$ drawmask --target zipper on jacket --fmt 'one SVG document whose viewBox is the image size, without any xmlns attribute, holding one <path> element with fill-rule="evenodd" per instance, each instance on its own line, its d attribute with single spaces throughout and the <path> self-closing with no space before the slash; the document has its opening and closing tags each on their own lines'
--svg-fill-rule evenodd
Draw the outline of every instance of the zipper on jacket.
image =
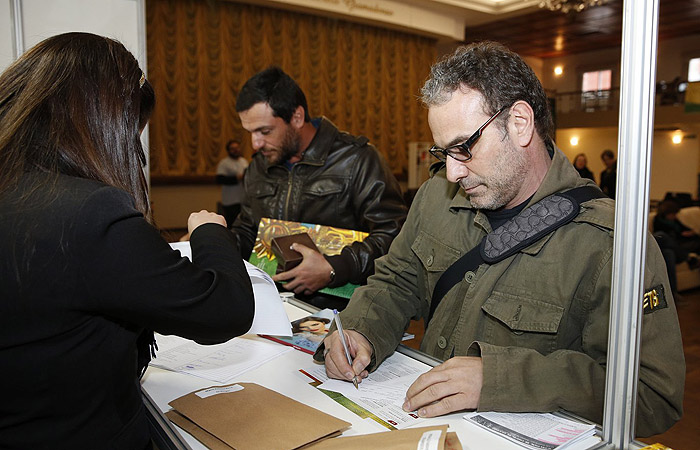
<svg viewBox="0 0 700 450">
<path fill-rule="evenodd" d="M 284 220 L 289 220 L 289 216 L 288 212 L 293 182 L 293 172 L 296 166 L 296 164 L 289 170 L 288 183 L 288 188 L 285 203 L 284 216 Z"/>
</svg>

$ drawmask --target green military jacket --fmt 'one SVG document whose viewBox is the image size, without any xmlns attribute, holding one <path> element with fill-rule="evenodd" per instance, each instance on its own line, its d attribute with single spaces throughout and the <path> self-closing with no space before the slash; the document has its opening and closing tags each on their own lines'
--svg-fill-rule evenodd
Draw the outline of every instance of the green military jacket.
<svg viewBox="0 0 700 450">
<path fill-rule="evenodd" d="M 614 201 L 606 198 L 584 202 L 577 218 L 512 256 L 493 265 L 481 264 L 445 295 L 430 322 L 421 345 L 421 350 L 442 360 L 463 355 L 481 356 L 483 363 L 483 384 L 478 411 L 538 412 L 565 409 L 601 424 L 604 400 L 612 267 Z M 406 223 L 385 257 L 377 260 L 375 273 L 364 287 L 358 288 L 341 316 L 346 328 L 355 330 L 367 337 L 375 349 L 371 370 L 395 350 L 410 319 L 419 319 L 428 315 L 433 289 L 440 276 L 455 260 L 478 244 L 491 229 L 485 214 L 473 208 L 463 190 L 447 181 L 444 167 L 419 189 Z M 648 239 L 644 291 L 655 291 L 659 300 L 644 308 L 641 341 L 637 422 L 637 435 L 650 435 L 666 430 L 681 417 L 685 367 L 680 331 L 663 258 L 652 237 Z M 593 182 L 581 178 L 559 149 L 554 151 L 552 164 L 530 205 L 547 196 Z"/>
</svg>

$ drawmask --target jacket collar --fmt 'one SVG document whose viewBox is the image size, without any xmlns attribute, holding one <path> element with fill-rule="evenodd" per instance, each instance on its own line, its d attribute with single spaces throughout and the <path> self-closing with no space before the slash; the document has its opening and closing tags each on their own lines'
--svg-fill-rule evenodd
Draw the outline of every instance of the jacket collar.
<svg viewBox="0 0 700 450">
<path fill-rule="evenodd" d="M 300 163 L 312 165 L 322 166 L 325 162 L 335 140 L 338 132 L 337 127 L 328 119 L 322 116 L 318 128 L 314 137 L 304 151 Z"/>
</svg>

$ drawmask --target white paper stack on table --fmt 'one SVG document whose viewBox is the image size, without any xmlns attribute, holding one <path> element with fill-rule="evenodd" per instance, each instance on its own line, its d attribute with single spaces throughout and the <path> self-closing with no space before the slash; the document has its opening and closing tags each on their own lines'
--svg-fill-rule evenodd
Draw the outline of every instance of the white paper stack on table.
<svg viewBox="0 0 700 450">
<path fill-rule="evenodd" d="M 224 383 L 243 373 L 256 367 L 290 350 L 289 348 L 272 343 L 248 338 L 235 338 L 225 343 L 213 345 L 200 345 L 193 341 L 175 336 L 155 335 L 158 346 L 157 356 L 149 365 L 169 370 L 180 372 Z M 290 322 L 274 282 L 265 272 L 244 261 L 253 288 L 255 299 L 255 313 L 252 325 L 246 334 L 271 334 L 283 336 L 292 336 Z M 183 257 L 192 258 L 189 242 L 170 243 L 173 249 L 179 250 Z"/>
<path fill-rule="evenodd" d="M 475 412 L 463 416 L 468 422 L 474 423 L 527 449 L 534 450 L 562 450 L 587 449 L 601 441 L 595 434 L 595 425 L 574 421 L 549 413 L 509 413 L 487 412 Z"/>
</svg>

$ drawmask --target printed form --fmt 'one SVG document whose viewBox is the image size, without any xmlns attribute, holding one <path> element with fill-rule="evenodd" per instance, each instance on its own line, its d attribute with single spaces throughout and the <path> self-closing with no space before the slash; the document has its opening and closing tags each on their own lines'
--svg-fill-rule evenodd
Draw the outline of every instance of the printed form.
<svg viewBox="0 0 700 450">
<path fill-rule="evenodd" d="M 372 373 L 359 384 L 359 389 L 355 389 L 352 383 L 328 378 L 325 372 L 325 366 L 317 365 L 299 370 L 304 374 L 320 382 L 317 388 L 329 391 L 336 392 L 395 428 L 400 429 L 408 427 L 418 423 L 423 420 L 414 412 L 406 413 L 402 408 L 406 392 L 413 382 L 423 373 L 429 371 L 431 367 L 405 355 L 396 352 L 383 362 L 376 371 Z"/>
</svg>

